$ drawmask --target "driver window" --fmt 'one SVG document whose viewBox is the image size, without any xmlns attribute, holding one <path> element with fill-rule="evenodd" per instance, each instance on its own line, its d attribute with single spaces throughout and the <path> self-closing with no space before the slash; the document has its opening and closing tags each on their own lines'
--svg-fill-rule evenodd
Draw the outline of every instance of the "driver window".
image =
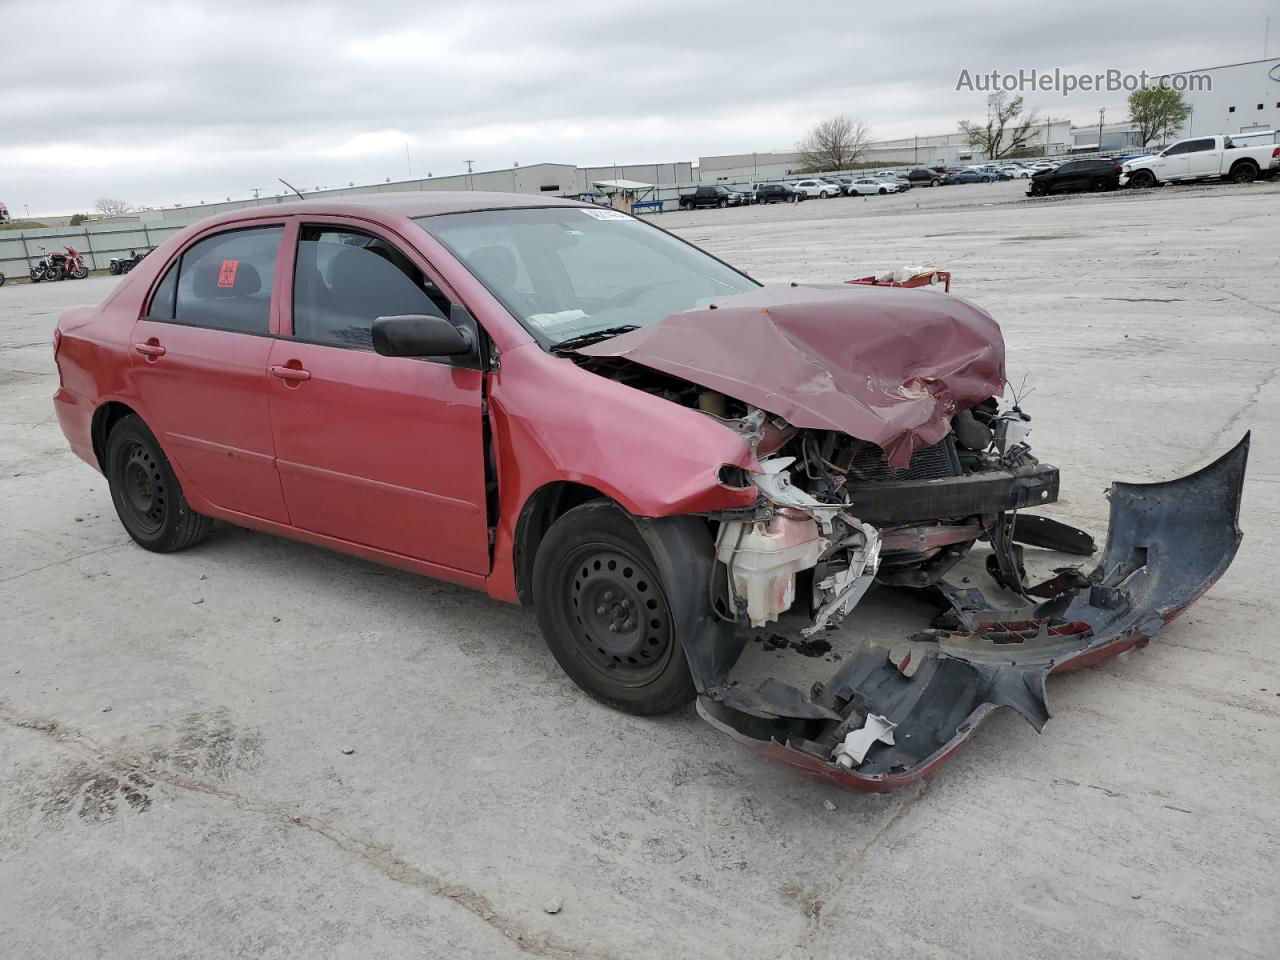
<svg viewBox="0 0 1280 960">
<path fill-rule="evenodd" d="M 303 226 L 300 233 L 295 268 L 293 306 L 293 336 L 297 339 L 334 346 L 372 350 L 372 323 L 378 316 L 427 315 L 449 318 L 450 301 L 402 252 L 382 238 L 362 232 L 331 227 Z"/>
</svg>

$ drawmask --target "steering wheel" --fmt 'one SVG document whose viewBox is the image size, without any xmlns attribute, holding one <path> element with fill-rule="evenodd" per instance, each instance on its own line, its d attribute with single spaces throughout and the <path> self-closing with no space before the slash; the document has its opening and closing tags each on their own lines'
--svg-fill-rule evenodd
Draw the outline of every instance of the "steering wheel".
<svg viewBox="0 0 1280 960">
<path fill-rule="evenodd" d="M 642 295 L 650 290 L 650 286 L 642 285 L 638 285 L 627 288 L 608 300 L 602 309 L 613 309 L 629 305 Z"/>
</svg>

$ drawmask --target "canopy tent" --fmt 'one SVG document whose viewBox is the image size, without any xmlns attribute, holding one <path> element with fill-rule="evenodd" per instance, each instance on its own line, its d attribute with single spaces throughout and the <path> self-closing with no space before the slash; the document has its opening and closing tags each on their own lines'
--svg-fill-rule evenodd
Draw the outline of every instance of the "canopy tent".
<svg viewBox="0 0 1280 960">
<path fill-rule="evenodd" d="M 655 190 L 655 185 L 626 179 L 592 181 L 592 186 L 604 193 L 613 208 L 629 212 L 634 212 L 634 205 L 644 200 L 646 196 Z"/>
</svg>

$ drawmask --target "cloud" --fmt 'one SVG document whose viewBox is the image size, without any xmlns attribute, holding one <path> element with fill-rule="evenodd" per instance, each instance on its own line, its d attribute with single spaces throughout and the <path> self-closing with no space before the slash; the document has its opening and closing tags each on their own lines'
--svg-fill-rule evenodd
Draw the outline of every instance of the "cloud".
<svg viewBox="0 0 1280 960">
<path fill-rule="evenodd" d="M 220 3 L 59 3 L 56 31 L 40 4 L 0 4 L 6 37 L 5 86 L 0 96 L 0 186 L 11 209 L 57 212 L 85 209 L 104 193 L 142 204 L 192 203 L 273 188 L 278 176 L 311 186 L 405 177 L 460 172 L 469 158 L 480 168 L 540 162 L 595 163 L 694 160 L 700 155 L 789 148 L 813 122 L 838 111 L 861 115 L 881 138 L 950 132 L 958 119 L 983 115 L 982 96 L 954 92 L 958 72 L 1026 68 L 1172 70 L 1249 58 L 1237 45 L 1241 22 L 1264 18 L 1262 0 L 1249 0 L 1230 18 L 1189 0 L 1171 0 L 1134 32 L 1114 3 L 1083 0 L 1064 6 L 924 0 L 872 14 L 837 5 L 827 11 L 754 1 L 693 3 L 652 0 L 640 6 L 571 2 L 548 5 L 500 0 L 467 4 L 385 2 Z M 1086 120 L 1102 105 L 1122 116 L 1123 97 L 1082 94 L 1067 100 L 1044 94 L 1042 112 Z"/>
</svg>

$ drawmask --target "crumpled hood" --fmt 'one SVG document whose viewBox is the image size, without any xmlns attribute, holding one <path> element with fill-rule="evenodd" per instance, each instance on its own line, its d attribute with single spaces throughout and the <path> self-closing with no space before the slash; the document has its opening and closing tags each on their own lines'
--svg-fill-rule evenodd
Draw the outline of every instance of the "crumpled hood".
<svg viewBox="0 0 1280 960">
<path fill-rule="evenodd" d="M 836 430 L 880 446 L 893 467 L 907 467 L 914 449 L 932 445 L 946 437 L 951 415 L 1002 392 L 1005 382 L 1003 337 L 991 316 L 964 300 L 934 290 L 834 284 L 830 285 L 775 285 L 724 298 L 713 305 L 673 315 L 651 325 L 578 350 L 585 356 L 622 358 L 714 390 L 777 415 L 799 428 Z"/>
</svg>

